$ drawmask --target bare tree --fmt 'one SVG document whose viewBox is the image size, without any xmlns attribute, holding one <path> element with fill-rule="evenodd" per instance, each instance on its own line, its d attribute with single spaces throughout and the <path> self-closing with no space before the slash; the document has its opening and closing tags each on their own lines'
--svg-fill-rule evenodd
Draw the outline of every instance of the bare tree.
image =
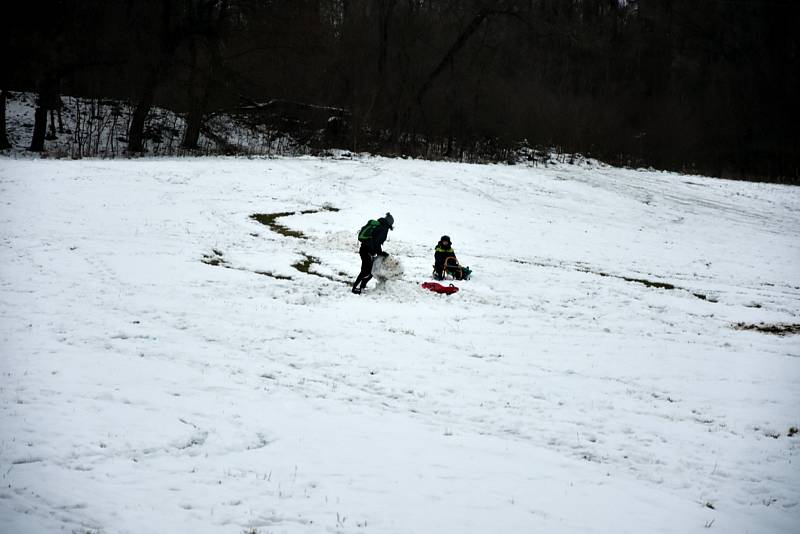
<svg viewBox="0 0 800 534">
<path fill-rule="evenodd" d="M 128 153 L 139 153 L 144 151 L 144 133 L 146 119 L 155 101 L 156 92 L 163 77 L 171 70 L 175 53 L 183 38 L 183 28 L 174 21 L 180 14 L 177 4 L 178 0 L 162 0 L 154 4 L 152 0 L 139 3 L 138 10 L 131 13 L 131 17 L 140 25 L 140 31 L 136 33 L 138 44 L 152 56 L 144 58 L 143 79 L 139 88 L 128 132 Z M 154 13 L 158 16 L 153 18 Z"/>
<path fill-rule="evenodd" d="M 0 90 L 0 150 L 8 149 L 12 147 L 8 139 L 6 128 L 6 108 L 7 92 L 4 90 Z"/>
<path fill-rule="evenodd" d="M 34 126 L 29 151 L 39 152 L 43 151 L 45 147 L 48 113 L 51 110 L 56 109 L 60 102 L 58 92 L 57 79 L 57 75 L 52 75 L 46 74 L 40 82 L 36 102 L 36 106 L 34 114 Z"/>
<path fill-rule="evenodd" d="M 197 149 L 201 131 L 207 111 L 210 87 L 216 74 L 222 71 L 222 52 L 225 26 L 229 12 L 229 2 L 225 0 L 209 0 L 194 4 L 187 17 L 189 30 L 189 64 L 188 103 L 189 109 L 186 115 L 186 127 L 181 147 L 187 149 Z"/>
</svg>

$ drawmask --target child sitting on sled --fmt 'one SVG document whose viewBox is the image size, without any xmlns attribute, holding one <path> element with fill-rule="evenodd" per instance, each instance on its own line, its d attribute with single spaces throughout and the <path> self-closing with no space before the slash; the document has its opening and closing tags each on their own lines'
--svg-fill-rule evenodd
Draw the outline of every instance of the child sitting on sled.
<svg viewBox="0 0 800 534">
<path fill-rule="evenodd" d="M 443 235 L 440 239 L 435 249 L 433 277 L 438 280 L 443 280 L 448 274 L 457 280 L 468 280 L 472 271 L 467 267 L 462 267 L 459 263 L 453 249 L 449 236 Z"/>
</svg>

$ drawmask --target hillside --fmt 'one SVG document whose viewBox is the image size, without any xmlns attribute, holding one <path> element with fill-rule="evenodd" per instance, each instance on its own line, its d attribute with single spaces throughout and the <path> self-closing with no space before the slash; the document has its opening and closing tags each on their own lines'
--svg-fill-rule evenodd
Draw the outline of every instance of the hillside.
<svg viewBox="0 0 800 534">
<path fill-rule="evenodd" d="M 145 156 L 159 156 L 227 154 L 273 156 L 278 155 L 306 155 L 308 148 L 287 135 L 270 129 L 262 124 L 256 124 L 245 114 L 221 113 L 210 116 L 202 130 L 196 151 L 181 148 L 182 137 L 186 126 L 184 117 L 167 109 L 154 107 L 149 112 L 145 127 L 143 147 Z M 44 157 L 65 158 L 99 157 L 114 158 L 128 155 L 128 134 L 133 108 L 128 102 L 117 100 L 60 96 L 61 110 L 50 111 Z M 6 116 L 9 141 L 12 147 L 4 155 L 25 158 L 30 145 L 37 97 L 31 92 L 14 92 L 8 98 Z"/>
<path fill-rule="evenodd" d="M 0 158 L 2 258 L 0 265 L 0 429 L 0 532 L 347 532 L 549 532 L 790 533 L 800 524 L 798 396 L 800 389 L 800 189 L 586 164 L 539 167 L 438 163 L 365 157 L 331 159 L 305 157 L 268 159 L 208 158 L 62 161 Z M 348 286 L 358 271 L 355 235 L 361 224 L 388 211 L 397 221 L 384 248 L 404 262 L 405 277 L 353 296 Z M 418 287 L 429 277 L 433 245 L 445 232 L 474 276 L 453 296 L 434 295 Z"/>
</svg>

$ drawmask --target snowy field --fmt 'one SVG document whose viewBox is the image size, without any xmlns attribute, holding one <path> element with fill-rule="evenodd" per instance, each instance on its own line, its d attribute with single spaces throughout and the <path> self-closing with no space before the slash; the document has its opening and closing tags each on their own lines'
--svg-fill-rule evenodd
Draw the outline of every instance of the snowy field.
<svg viewBox="0 0 800 534">
<path fill-rule="evenodd" d="M 362 157 L 349 159 L 0 160 L 0 372 L 0 533 L 316 533 L 792 533 L 800 531 L 800 409 L 800 337 L 736 328 L 739 323 L 792 330 L 800 320 L 800 189 L 589 165 L 541 167 L 465 165 Z M 403 261 L 405 276 L 357 296 L 346 285 L 358 272 L 355 235 L 363 223 L 388 211 L 397 219 L 384 249 Z M 418 287 L 430 275 L 433 247 L 445 232 L 474 276 L 453 296 L 436 295 Z"/>
</svg>

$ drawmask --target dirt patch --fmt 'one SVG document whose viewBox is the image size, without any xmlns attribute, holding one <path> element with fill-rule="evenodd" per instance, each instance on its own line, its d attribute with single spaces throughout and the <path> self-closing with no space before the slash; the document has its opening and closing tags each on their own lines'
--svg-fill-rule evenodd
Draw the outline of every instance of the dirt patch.
<svg viewBox="0 0 800 534">
<path fill-rule="evenodd" d="M 348 279 L 342 279 L 312 271 L 310 270 L 313 265 L 319 265 L 319 259 L 304 253 L 300 253 L 304 258 L 300 261 L 296 262 L 291 266 L 298 271 L 305 274 L 320 277 L 335 282 L 340 283 L 349 284 Z M 339 273 L 340 275 L 344 274 L 345 277 L 347 273 Z"/>
<path fill-rule="evenodd" d="M 306 235 L 299 231 L 291 229 L 277 222 L 277 219 L 291 215 L 304 214 L 312 214 L 327 211 L 336 212 L 340 209 L 329 206 L 325 206 L 319 209 L 314 209 L 289 212 L 281 212 L 261 214 L 254 214 L 249 217 L 269 227 L 272 231 L 284 236 L 302 239 L 309 239 Z"/>
<path fill-rule="evenodd" d="M 676 286 L 670 283 L 654 281 L 646 279 L 634 278 L 617 275 L 585 269 L 577 269 L 580 271 L 604 277 L 609 277 L 623 280 L 627 282 L 642 284 L 648 287 L 669 290 L 676 290 L 689 292 L 690 294 L 699 299 L 710 302 L 717 302 L 717 298 L 701 293 L 693 292 L 687 289 Z"/>
<path fill-rule="evenodd" d="M 282 280 L 288 280 L 290 281 L 294 279 L 290 276 L 281 275 L 275 274 L 269 271 L 252 271 L 259 275 L 267 276 L 275 279 Z"/>
<path fill-rule="evenodd" d="M 212 254 L 203 254 L 203 258 L 201 260 L 203 263 L 214 266 L 219 266 L 228 267 L 227 263 L 223 257 L 223 253 L 216 249 L 212 249 Z"/>
<path fill-rule="evenodd" d="M 650 287 L 669 290 L 680 289 L 670 283 L 660 282 L 643 279 L 627 277 L 619 275 L 614 275 L 599 271 L 594 271 L 584 268 L 577 268 L 578 271 L 596 275 L 603 277 L 609 277 L 623 280 L 628 282 L 637 283 Z M 701 297 L 705 300 L 705 296 Z"/>
<path fill-rule="evenodd" d="M 263 214 L 254 214 L 250 217 L 265 225 L 273 231 L 281 235 L 288 237 L 292 237 L 300 239 L 307 239 L 307 237 L 301 232 L 289 228 L 276 222 L 276 219 L 294 214 L 297 212 L 277 212 L 279 213 Z"/>
<path fill-rule="evenodd" d="M 737 330 L 747 330 L 776 335 L 783 336 L 800 333 L 800 324 L 787 324 L 781 323 L 771 324 L 765 323 L 751 324 L 740 322 L 733 325 L 733 328 Z"/>
<path fill-rule="evenodd" d="M 641 284 L 646 286 L 660 289 L 685 291 L 690 293 L 693 296 L 701 300 L 714 303 L 718 302 L 717 298 L 709 295 L 692 291 L 675 285 L 670 283 L 653 281 L 645 279 L 633 278 L 615 275 L 610 275 L 606 273 L 594 273 L 603 276 L 607 276 L 623 280 L 628 282 Z"/>
<path fill-rule="evenodd" d="M 650 287 L 668 290 L 675 290 L 686 291 L 690 293 L 695 297 L 701 300 L 714 303 L 718 302 L 717 298 L 712 296 L 701 293 L 693 292 L 687 289 L 676 286 L 670 283 L 653 281 L 645 279 L 632 278 L 621 276 L 609 275 L 603 272 L 600 276 L 609 276 L 624 280 L 628 282 L 637 283 Z"/>
<path fill-rule="evenodd" d="M 327 211 L 338 213 L 339 209 L 331 206 L 324 206 L 319 209 L 312 209 L 289 212 L 281 212 L 262 214 L 254 214 L 249 217 L 269 227 L 272 231 L 284 236 L 300 239 L 309 239 L 303 232 L 291 229 L 277 222 L 280 218 L 292 215 L 317 213 Z M 345 278 L 338 278 L 312 271 L 312 266 L 321 264 L 319 258 L 301 252 L 303 259 L 292 264 L 292 268 L 304 274 L 315 276 L 339 283 L 350 284 Z M 278 277 L 269 273 L 260 273 L 283 279 L 292 279 L 289 277 Z M 338 272 L 340 276 L 347 277 L 346 273 Z"/>
<path fill-rule="evenodd" d="M 256 274 L 269 277 L 280 280 L 292 280 L 292 277 L 288 276 L 280 275 L 275 274 L 269 271 L 251 271 L 242 267 L 236 267 L 229 264 L 224 258 L 224 254 L 216 249 L 213 249 L 211 254 L 203 254 L 201 261 L 208 265 L 221 267 L 234 270 L 253 272 Z"/>
<path fill-rule="evenodd" d="M 627 282 L 640 284 L 645 286 L 659 289 L 685 291 L 699 299 L 710 302 L 717 302 L 716 297 L 692 291 L 666 282 L 662 282 L 639 278 L 628 277 L 620 275 L 616 275 L 600 271 L 596 271 L 583 266 L 577 266 L 574 270 L 585 273 L 605 277 L 613 278 L 623 280 Z M 530 263 L 537 265 L 552 267 L 553 266 L 540 263 L 528 262 L 517 260 L 513 260 L 519 263 Z"/>
<path fill-rule="evenodd" d="M 318 258 L 302 253 L 304 259 L 300 261 L 293 264 L 292 265 L 293 268 L 305 274 L 315 274 L 308 271 L 313 264 L 318 264 L 319 262 Z"/>
<path fill-rule="evenodd" d="M 645 279 L 641 279 L 624 277 L 618 277 L 624 280 L 629 282 L 638 283 L 650 287 L 669 290 L 675 290 L 676 286 L 670 283 L 658 282 Z"/>
</svg>

